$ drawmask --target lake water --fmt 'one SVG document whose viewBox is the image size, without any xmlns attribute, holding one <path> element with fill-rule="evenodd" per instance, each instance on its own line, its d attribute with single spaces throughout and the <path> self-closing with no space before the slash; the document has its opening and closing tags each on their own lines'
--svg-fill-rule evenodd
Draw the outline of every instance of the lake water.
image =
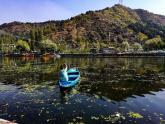
<svg viewBox="0 0 165 124">
<path fill-rule="evenodd" d="M 98 124 L 103 123 L 121 123 L 128 124 L 132 123 L 145 124 L 152 124 L 165 123 L 165 58 L 59 58 L 61 59 L 47 58 L 16 58 L 12 59 L 6 58 L 0 58 L 0 118 L 6 119 L 12 121 L 23 124 L 36 124 L 55 123 L 59 124 L 86 123 L 90 124 L 94 123 Z M 65 93 L 61 93 L 57 82 L 58 78 L 59 66 L 63 63 L 72 64 L 78 67 L 81 73 L 81 82 L 74 88 L 72 90 Z"/>
</svg>

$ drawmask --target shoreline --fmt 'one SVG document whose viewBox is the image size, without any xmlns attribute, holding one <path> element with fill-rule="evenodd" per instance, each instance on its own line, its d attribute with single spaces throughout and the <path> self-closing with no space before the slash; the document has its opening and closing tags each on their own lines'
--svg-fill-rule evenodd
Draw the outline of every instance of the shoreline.
<svg viewBox="0 0 165 124">
<path fill-rule="evenodd" d="M 163 53 L 159 54 L 161 53 L 126 53 L 122 54 L 58 54 L 62 57 L 73 57 L 78 58 L 82 57 L 91 58 L 102 58 L 117 57 L 131 57 L 129 58 L 138 57 L 165 57 L 165 53 L 161 54 Z"/>
<path fill-rule="evenodd" d="M 57 58 L 62 57 L 69 57 L 82 58 L 80 57 L 89 58 L 102 58 L 117 57 L 132 57 L 130 58 L 135 57 L 165 57 L 165 53 L 150 53 L 144 52 L 146 53 L 117 53 L 113 54 L 115 53 L 108 54 L 96 53 L 98 54 L 89 53 L 85 54 L 81 53 L 83 54 L 77 53 L 63 53 L 55 54 L 51 54 L 44 56 L 46 55 L 39 53 L 41 54 L 34 54 L 31 56 L 31 54 L 30 54 L 27 56 L 22 56 L 22 54 L 13 54 L 5 55 L 1 54 L 0 57 L 12 57 L 10 58 L 14 57 L 14 58 L 18 57 L 59 57 Z"/>
</svg>

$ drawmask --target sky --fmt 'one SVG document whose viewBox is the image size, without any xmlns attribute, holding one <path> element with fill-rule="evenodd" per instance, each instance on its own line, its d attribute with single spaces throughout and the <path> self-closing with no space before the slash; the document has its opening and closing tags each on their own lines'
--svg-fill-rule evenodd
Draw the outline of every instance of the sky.
<svg viewBox="0 0 165 124">
<path fill-rule="evenodd" d="M 118 3 L 119 0 L 0 0 L 0 24 L 6 23 L 14 21 L 25 22 L 41 22 L 51 20 L 63 20 L 72 17 L 90 10 L 99 10 L 104 8 L 113 6 L 113 5 Z M 138 9 L 139 8 L 144 9 L 157 14 L 165 15 L 165 0 L 123 0 L 123 5 L 127 6 L 134 9 Z"/>
</svg>

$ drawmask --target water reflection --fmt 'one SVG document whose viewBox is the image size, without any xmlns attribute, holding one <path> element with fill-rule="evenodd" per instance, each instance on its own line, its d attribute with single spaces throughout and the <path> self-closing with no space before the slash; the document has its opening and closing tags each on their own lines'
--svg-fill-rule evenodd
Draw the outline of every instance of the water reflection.
<svg viewBox="0 0 165 124">
<path fill-rule="evenodd" d="M 165 58 L 92 58 L 65 58 L 57 59 L 51 58 L 47 59 L 43 58 L 35 58 L 31 59 L 23 58 L 4 58 L 0 60 L 0 118 L 15 120 L 20 123 L 67 123 L 71 122 L 92 123 L 134 123 L 135 120 L 138 123 L 158 123 L 163 121 L 165 112 L 164 106 L 165 100 L 163 96 L 165 96 Z M 57 83 L 58 78 L 59 66 L 63 63 L 72 64 L 80 68 L 81 76 L 81 82 L 77 87 L 66 93 L 61 93 Z M 132 117 L 145 117 L 143 118 L 136 119 Z"/>
</svg>

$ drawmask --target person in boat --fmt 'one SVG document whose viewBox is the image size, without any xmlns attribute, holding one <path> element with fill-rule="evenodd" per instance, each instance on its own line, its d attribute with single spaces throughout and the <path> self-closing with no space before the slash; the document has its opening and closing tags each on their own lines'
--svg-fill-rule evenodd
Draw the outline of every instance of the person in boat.
<svg viewBox="0 0 165 124">
<path fill-rule="evenodd" d="M 72 69 L 77 70 L 77 66 L 76 68 L 73 64 L 70 64 L 69 68 Z"/>
<path fill-rule="evenodd" d="M 66 64 L 64 64 L 60 66 L 61 71 L 60 72 L 60 80 L 63 81 L 68 81 L 68 75 L 67 70 L 68 68 Z"/>
</svg>

